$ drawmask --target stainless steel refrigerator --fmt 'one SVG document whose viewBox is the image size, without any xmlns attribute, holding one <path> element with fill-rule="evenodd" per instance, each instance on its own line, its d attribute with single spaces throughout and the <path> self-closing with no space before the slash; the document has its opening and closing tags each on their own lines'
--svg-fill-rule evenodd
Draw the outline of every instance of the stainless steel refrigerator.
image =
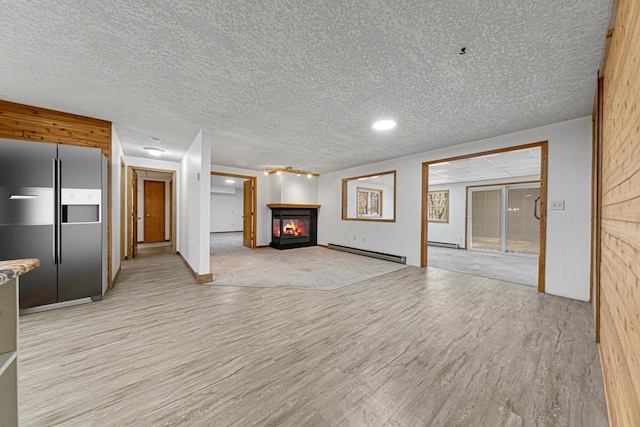
<svg viewBox="0 0 640 427">
<path fill-rule="evenodd" d="M 104 267 L 103 262 L 103 198 L 102 192 L 105 163 L 100 149 L 56 144 L 0 139 L 0 260 L 24 258 L 39 258 L 42 265 L 20 279 L 19 299 L 20 309 L 26 312 L 101 299 Z"/>
</svg>

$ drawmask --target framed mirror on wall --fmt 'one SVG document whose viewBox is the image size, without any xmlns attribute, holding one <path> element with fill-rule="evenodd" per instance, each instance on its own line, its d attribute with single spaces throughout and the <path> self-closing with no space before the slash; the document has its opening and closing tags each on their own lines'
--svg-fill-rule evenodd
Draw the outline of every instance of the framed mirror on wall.
<svg viewBox="0 0 640 427">
<path fill-rule="evenodd" d="M 348 220 L 395 222 L 396 184 L 396 171 L 388 171 L 379 173 L 342 179 L 342 220 Z"/>
</svg>

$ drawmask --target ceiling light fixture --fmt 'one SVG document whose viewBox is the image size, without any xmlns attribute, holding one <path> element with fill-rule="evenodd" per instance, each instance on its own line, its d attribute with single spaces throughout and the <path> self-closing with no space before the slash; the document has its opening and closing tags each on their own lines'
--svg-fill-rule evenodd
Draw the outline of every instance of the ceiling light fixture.
<svg viewBox="0 0 640 427">
<path fill-rule="evenodd" d="M 269 175 L 269 172 L 266 168 L 264 171 L 264 175 Z"/>
<path fill-rule="evenodd" d="M 281 175 L 281 171 L 279 169 L 276 173 L 277 175 Z"/>
<path fill-rule="evenodd" d="M 232 184 L 236 182 L 232 179 L 227 179 L 226 178 L 225 183 Z"/>
<path fill-rule="evenodd" d="M 153 147 L 144 147 L 144 151 L 145 150 L 151 155 L 157 157 L 162 155 L 165 151 L 165 150 L 159 148 Z"/>
<path fill-rule="evenodd" d="M 312 178 L 313 174 L 312 176 L 312 173 L 308 173 L 307 176 L 309 179 Z"/>
<path fill-rule="evenodd" d="M 386 119 L 384 120 L 380 120 L 376 122 L 372 125 L 373 129 L 381 131 L 384 131 L 392 129 L 396 127 L 396 123 L 394 120 Z"/>
</svg>

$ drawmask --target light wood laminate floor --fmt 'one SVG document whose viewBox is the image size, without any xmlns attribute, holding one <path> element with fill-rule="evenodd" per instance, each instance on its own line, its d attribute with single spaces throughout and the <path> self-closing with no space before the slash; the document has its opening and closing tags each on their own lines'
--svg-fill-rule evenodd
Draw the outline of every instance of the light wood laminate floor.
<svg viewBox="0 0 640 427">
<path fill-rule="evenodd" d="M 537 293 L 535 289 L 437 269 L 409 268 L 330 292 L 289 289 L 197 286 L 178 257 L 157 252 L 124 263 L 117 286 L 101 302 L 21 317 L 20 413 L 23 426 L 174 426 L 422 426 L 603 426 L 607 424 L 599 359 L 594 338 L 589 304 Z"/>
</svg>

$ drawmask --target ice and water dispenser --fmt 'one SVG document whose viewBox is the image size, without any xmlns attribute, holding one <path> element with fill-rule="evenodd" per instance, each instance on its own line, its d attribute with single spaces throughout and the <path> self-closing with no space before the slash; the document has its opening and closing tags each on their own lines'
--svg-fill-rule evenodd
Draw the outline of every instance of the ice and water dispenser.
<svg viewBox="0 0 640 427">
<path fill-rule="evenodd" d="M 75 189 L 63 188 L 61 191 L 61 221 L 63 224 L 68 223 L 101 223 L 101 189 Z"/>
</svg>

